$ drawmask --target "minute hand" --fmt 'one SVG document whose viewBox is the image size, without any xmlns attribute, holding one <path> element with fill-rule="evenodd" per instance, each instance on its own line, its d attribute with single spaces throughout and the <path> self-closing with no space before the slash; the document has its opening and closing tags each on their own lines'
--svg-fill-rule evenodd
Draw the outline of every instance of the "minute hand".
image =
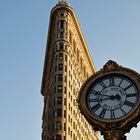
<svg viewBox="0 0 140 140">
<path fill-rule="evenodd" d="M 95 95 L 100 95 L 108 97 L 110 97 L 110 95 L 101 94 L 97 94 Z"/>
<path fill-rule="evenodd" d="M 114 99 L 120 100 L 121 99 L 120 95 L 116 94 L 118 95 L 113 96 L 115 95 L 107 96 L 109 98 L 102 98 L 99 100 L 103 101 L 101 100 L 106 100 L 110 99 L 111 100 L 116 100 Z"/>
</svg>

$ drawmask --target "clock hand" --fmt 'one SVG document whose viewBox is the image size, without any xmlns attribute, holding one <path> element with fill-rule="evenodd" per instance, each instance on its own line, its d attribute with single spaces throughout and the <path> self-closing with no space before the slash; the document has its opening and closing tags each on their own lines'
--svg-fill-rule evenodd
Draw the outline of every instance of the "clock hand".
<svg viewBox="0 0 140 140">
<path fill-rule="evenodd" d="M 96 95 L 107 96 L 105 97 L 110 97 L 110 95 L 100 94 L 96 94 Z"/>
<path fill-rule="evenodd" d="M 100 100 L 102 103 L 103 100 L 107 100 L 111 98 L 109 97 L 107 98 L 100 98 L 99 102 Z"/>
<path fill-rule="evenodd" d="M 116 97 L 119 101 L 121 98 L 122 97 L 118 94 L 117 93 Z"/>
<path fill-rule="evenodd" d="M 121 98 L 119 94 L 115 95 L 110 95 L 112 96 L 107 95 L 108 98 L 100 98 L 101 101 L 111 99 L 112 100 L 116 100 L 114 99 L 120 100 Z"/>
<path fill-rule="evenodd" d="M 121 98 L 119 94 L 114 95 L 116 96 L 112 95 L 110 97 L 111 100 L 116 100 L 114 99 L 120 100 Z"/>
<path fill-rule="evenodd" d="M 107 98 L 103 98 L 100 100 L 106 100 L 111 98 L 109 97 Z"/>
</svg>

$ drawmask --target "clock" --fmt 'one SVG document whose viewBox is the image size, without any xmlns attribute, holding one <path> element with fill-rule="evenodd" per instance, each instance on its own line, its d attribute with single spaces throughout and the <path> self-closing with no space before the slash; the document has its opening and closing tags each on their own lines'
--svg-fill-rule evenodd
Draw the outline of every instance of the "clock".
<svg viewBox="0 0 140 140">
<path fill-rule="evenodd" d="M 87 91 L 86 97 L 86 101 L 87 107 L 91 114 L 95 117 L 102 120 L 113 121 L 117 120 L 117 119 L 125 117 L 128 114 L 133 111 L 138 103 L 139 94 L 138 93 L 138 89 L 136 84 L 132 79 L 127 76 L 123 74 L 115 73 L 110 73 L 112 74 L 107 74 L 96 79 L 89 87 Z"/>
<path fill-rule="evenodd" d="M 78 98 L 78 106 L 81 112 L 89 123 L 91 124 L 94 129 L 102 132 L 102 134 L 105 134 L 109 132 L 114 135 L 119 135 L 116 137 L 122 137 L 125 133 L 129 132 L 132 127 L 137 125 L 140 119 L 140 74 L 131 69 L 123 67 L 119 65 L 115 62 L 110 60 L 105 64 L 103 68 L 89 77 L 82 86 L 79 93 Z"/>
</svg>

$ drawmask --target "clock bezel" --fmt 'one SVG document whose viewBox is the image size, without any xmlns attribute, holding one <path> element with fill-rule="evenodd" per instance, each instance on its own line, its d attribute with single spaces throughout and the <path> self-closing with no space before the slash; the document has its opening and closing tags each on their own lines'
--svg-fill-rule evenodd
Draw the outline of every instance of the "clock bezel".
<svg viewBox="0 0 140 140">
<path fill-rule="evenodd" d="M 125 131 L 127 132 L 131 129 L 129 128 L 133 125 L 131 124 L 136 125 L 137 123 L 140 119 L 140 75 L 136 72 L 130 69 L 122 67 L 115 63 L 108 65 L 108 62 L 104 67 L 104 68 L 94 74 L 89 78 L 87 80 L 83 85 L 80 90 L 78 100 L 78 105 L 81 112 L 85 117 L 90 124 L 92 125 L 95 130 L 100 130 L 98 131 L 106 130 L 114 128 L 121 129 L 119 128 L 123 128 L 127 129 Z M 86 98 L 88 89 L 92 84 L 93 82 L 102 77 L 110 74 L 118 74 L 123 75 L 131 79 L 131 83 L 132 81 L 136 87 L 138 91 L 138 98 L 136 106 L 127 114 L 125 116 L 112 120 L 101 119 L 93 115 L 89 110 L 86 101 L 87 103 Z"/>
<path fill-rule="evenodd" d="M 94 118 L 102 121 L 112 122 L 113 120 L 115 122 L 120 120 L 118 119 L 126 119 L 124 118 L 128 116 L 126 115 L 130 115 L 128 114 L 132 112 L 137 108 L 138 101 L 139 103 L 138 99 L 140 99 L 140 98 L 138 98 L 136 102 L 136 106 L 131 108 L 133 109 L 130 111 L 125 115 L 118 118 L 112 119 L 109 120 L 109 119 L 102 118 L 102 119 L 97 116 L 90 112 L 92 111 L 89 111 L 90 109 L 88 105 L 87 98 L 87 97 L 89 93 L 88 92 L 90 88 L 91 88 L 93 84 L 98 84 L 96 83 L 100 81 L 99 80 L 106 78 L 104 77 L 109 77 L 115 75 L 117 78 L 117 76 L 120 77 L 121 77 L 121 76 L 127 80 L 128 80 L 133 84 L 137 91 L 138 93 L 138 89 L 136 83 L 131 79 L 129 78 L 131 77 L 126 76 L 126 75 L 114 72 L 112 73 L 105 74 L 100 77 L 96 78 L 95 80 L 91 80 L 91 84 L 88 84 L 91 86 L 87 87 L 85 95 L 85 97 L 86 101 L 85 99 L 87 109 L 90 113 L 88 114 L 92 114 L 93 117 L 96 117 Z M 139 93 L 138 96 L 139 97 Z"/>
</svg>

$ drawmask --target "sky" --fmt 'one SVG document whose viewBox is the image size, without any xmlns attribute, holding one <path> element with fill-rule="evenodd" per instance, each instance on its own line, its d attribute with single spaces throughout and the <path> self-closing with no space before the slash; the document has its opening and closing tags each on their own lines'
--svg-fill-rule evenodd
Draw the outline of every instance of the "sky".
<svg viewBox="0 0 140 140">
<path fill-rule="evenodd" d="M 0 140 L 41 140 L 41 131 L 43 104 L 43 98 L 40 93 L 42 75 L 45 52 L 45 46 L 47 37 L 49 18 L 50 11 L 57 2 L 57 0 L 0 0 L 0 112 Z M 111 59 L 115 61 L 122 66 L 130 68 L 140 73 L 140 31 L 140 0 L 80 0 L 82 1 L 69 0 L 70 5 L 72 6 L 76 13 L 84 36 L 97 71 L 101 69 L 106 62 Z M 137 128 L 133 128 L 128 136 L 128 140 L 139 139 L 140 135 L 140 123 Z"/>
</svg>

